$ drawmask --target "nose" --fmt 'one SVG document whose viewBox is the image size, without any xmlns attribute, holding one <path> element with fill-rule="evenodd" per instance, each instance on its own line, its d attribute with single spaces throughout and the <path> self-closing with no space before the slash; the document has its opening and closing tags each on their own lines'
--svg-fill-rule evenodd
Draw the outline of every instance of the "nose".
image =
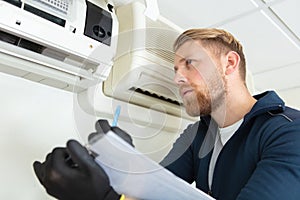
<svg viewBox="0 0 300 200">
<path fill-rule="evenodd" d="M 179 70 L 178 69 L 175 73 L 174 80 L 175 84 L 179 86 L 182 84 L 184 84 L 188 81 L 187 80 L 184 74 Z"/>
</svg>

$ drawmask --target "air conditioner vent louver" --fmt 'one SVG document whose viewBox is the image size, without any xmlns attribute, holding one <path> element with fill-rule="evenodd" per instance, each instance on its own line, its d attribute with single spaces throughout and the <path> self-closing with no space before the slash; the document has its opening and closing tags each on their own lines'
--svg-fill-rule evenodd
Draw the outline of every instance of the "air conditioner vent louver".
<svg viewBox="0 0 300 200">
<path fill-rule="evenodd" d="M 140 88 L 133 87 L 129 89 L 136 92 L 137 92 L 144 95 L 158 99 L 166 102 L 171 103 L 175 105 L 181 106 L 181 103 L 178 101 L 164 96 L 160 95 L 157 94 L 148 90 Z"/>
<path fill-rule="evenodd" d="M 0 41 L 28 50 L 55 60 L 58 61 L 64 61 L 72 57 L 73 56 L 62 51 L 39 44 L 33 41 L 31 41 L 23 37 L 18 36 L 10 34 L 11 33 L 5 32 L 0 30 Z M 97 65 L 90 62 L 89 64 L 84 58 L 81 58 L 77 57 L 77 64 L 76 62 L 72 62 L 72 64 L 74 68 L 81 69 L 79 68 L 90 70 L 94 72 L 97 66 Z"/>
</svg>

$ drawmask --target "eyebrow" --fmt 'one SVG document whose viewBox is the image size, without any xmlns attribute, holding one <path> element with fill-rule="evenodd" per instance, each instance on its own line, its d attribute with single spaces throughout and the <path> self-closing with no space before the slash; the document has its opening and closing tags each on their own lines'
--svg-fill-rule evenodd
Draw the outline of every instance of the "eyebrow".
<svg viewBox="0 0 300 200">
<path fill-rule="evenodd" d="M 181 58 L 179 61 L 179 63 L 185 62 L 186 60 L 186 58 Z M 175 72 L 178 68 L 175 64 L 173 68 L 174 68 L 174 70 Z"/>
<path fill-rule="evenodd" d="M 185 62 L 187 59 L 188 58 L 184 58 L 182 57 L 179 61 L 179 63 Z"/>
</svg>

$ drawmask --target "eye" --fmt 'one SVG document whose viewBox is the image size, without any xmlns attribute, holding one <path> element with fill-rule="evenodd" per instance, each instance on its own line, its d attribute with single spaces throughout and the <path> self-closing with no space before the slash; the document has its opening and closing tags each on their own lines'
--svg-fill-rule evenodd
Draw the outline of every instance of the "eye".
<svg viewBox="0 0 300 200">
<path fill-rule="evenodd" d="M 185 65 L 186 69 L 190 70 L 193 66 L 192 64 L 193 60 L 191 59 L 186 59 L 185 62 L 186 67 Z"/>
<path fill-rule="evenodd" d="M 185 62 L 186 66 L 192 65 L 193 60 L 191 59 L 186 59 Z"/>
<path fill-rule="evenodd" d="M 186 59 L 186 65 L 191 65 L 192 63 L 192 59 Z"/>
</svg>

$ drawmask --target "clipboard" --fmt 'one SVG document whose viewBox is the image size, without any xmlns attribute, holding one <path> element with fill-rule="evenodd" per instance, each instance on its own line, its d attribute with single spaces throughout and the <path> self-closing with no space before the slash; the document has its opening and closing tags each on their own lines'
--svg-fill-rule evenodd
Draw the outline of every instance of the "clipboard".
<svg viewBox="0 0 300 200">
<path fill-rule="evenodd" d="M 149 200 L 159 200 L 163 199 L 168 200 L 180 200 L 184 199 L 195 200 L 213 200 L 214 198 L 189 184 L 141 153 L 136 150 L 113 132 L 109 130 L 109 132 L 93 140 L 91 144 L 89 144 L 89 149 L 96 155 L 95 160 L 105 171 L 109 177 L 110 183 L 117 193 L 123 194 L 127 197 Z"/>
</svg>

